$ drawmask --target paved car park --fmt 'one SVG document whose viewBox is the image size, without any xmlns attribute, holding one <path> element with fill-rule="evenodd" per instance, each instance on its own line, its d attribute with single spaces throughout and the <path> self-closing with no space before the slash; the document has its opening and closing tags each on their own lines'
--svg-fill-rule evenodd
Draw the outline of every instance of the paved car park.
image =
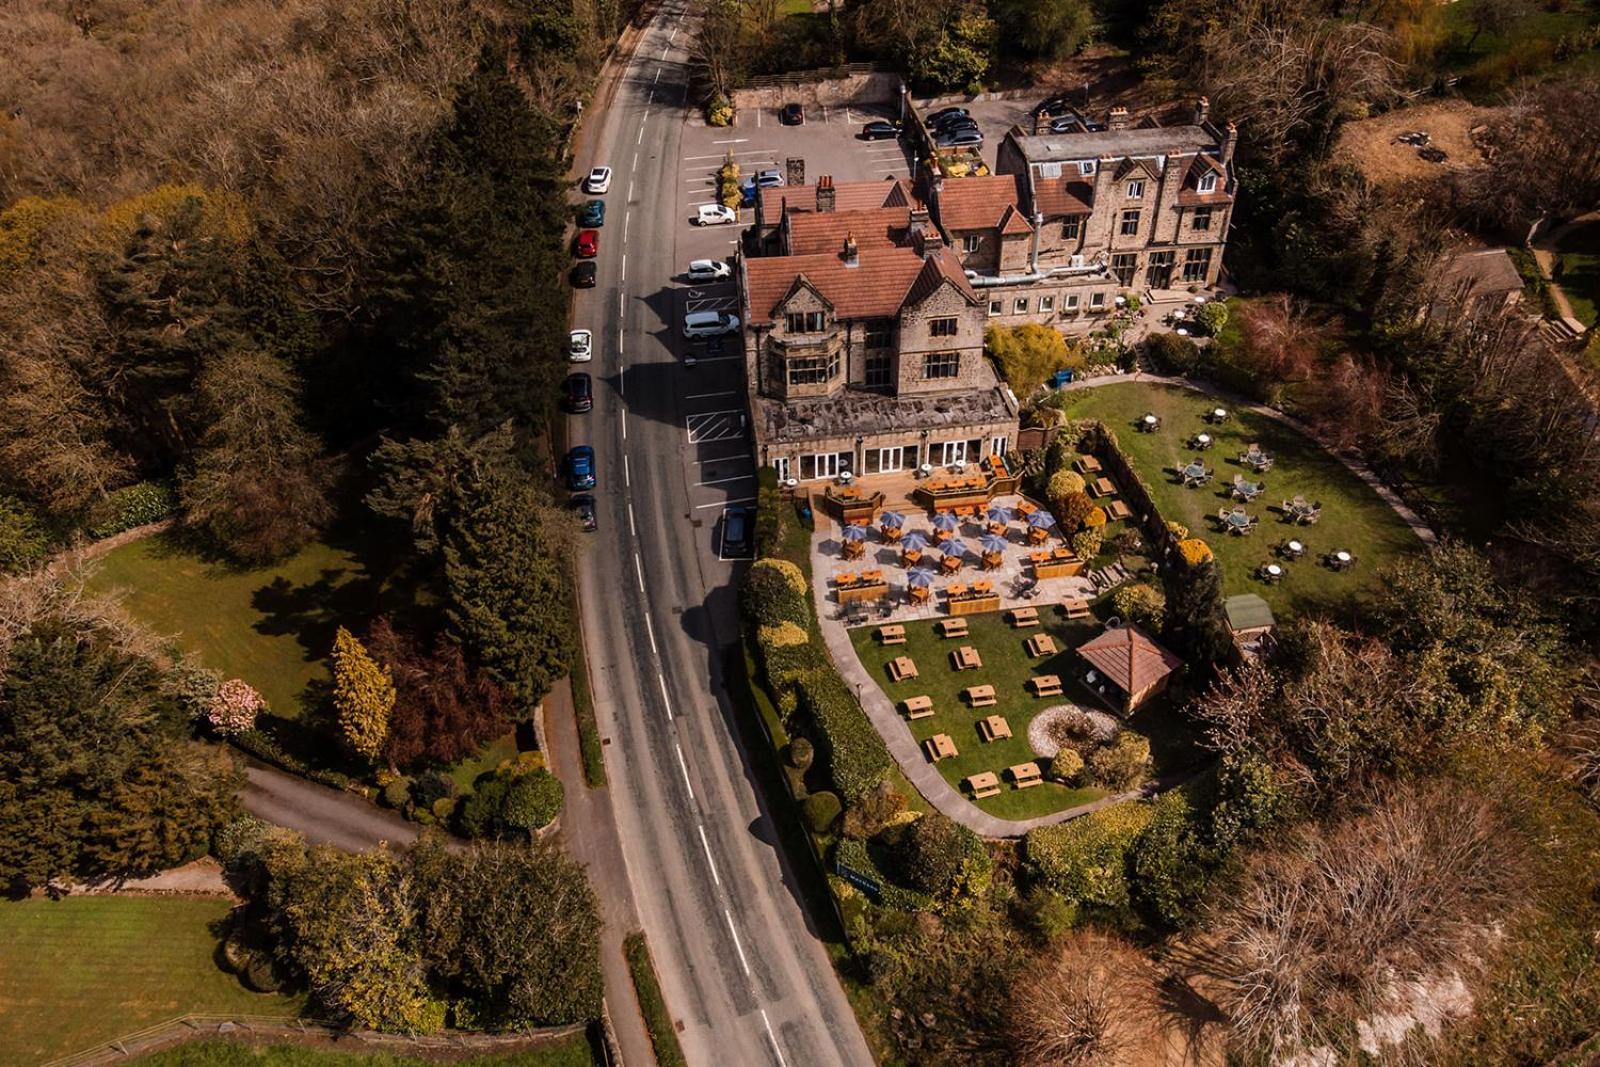
<svg viewBox="0 0 1600 1067">
<path fill-rule="evenodd" d="M 983 159 L 993 170 L 998 146 L 1007 131 L 1015 124 L 1031 130 L 1033 108 L 1040 102 L 1032 96 L 1019 99 L 995 99 L 966 103 L 958 101 L 924 106 L 919 105 L 919 109 L 924 116 L 952 106 L 965 108 L 971 117 L 977 122 L 984 137 L 981 153 Z"/>
</svg>

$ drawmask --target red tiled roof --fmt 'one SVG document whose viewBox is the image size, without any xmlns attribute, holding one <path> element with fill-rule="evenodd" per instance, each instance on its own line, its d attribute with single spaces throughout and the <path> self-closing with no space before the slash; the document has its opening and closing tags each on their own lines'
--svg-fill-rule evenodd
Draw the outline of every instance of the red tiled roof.
<svg viewBox="0 0 1600 1067">
<path fill-rule="evenodd" d="M 1179 206 L 1220 205 L 1230 203 L 1233 197 L 1226 191 L 1227 178 L 1225 169 L 1218 160 L 1204 153 L 1200 153 L 1193 158 L 1184 176 L 1177 200 Z M 1215 188 L 1211 193 L 1201 193 L 1198 189 L 1199 178 L 1208 173 L 1215 173 L 1219 179 Z"/>
<path fill-rule="evenodd" d="M 1037 178 L 1035 184 L 1035 209 L 1043 216 L 1086 215 L 1091 213 L 1092 187 L 1089 183 L 1077 178 Z"/>
<path fill-rule="evenodd" d="M 903 304 L 918 304 L 930 296 L 946 281 L 954 285 L 970 303 L 977 303 L 978 299 L 963 271 L 959 267 L 953 258 L 942 250 L 929 255 L 925 260 L 923 266 L 904 298 Z"/>
<path fill-rule="evenodd" d="M 1126 623 L 1119 627 L 1108 629 L 1077 649 L 1078 653 L 1125 693 L 1135 696 L 1183 665 L 1181 659 L 1157 643 L 1138 626 Z"/>
<path fill-rule="evenodd" d="M 884 207 L 909 206 L 913 198 L 908 184 L 903 178 L 891 181 L 839 182 L 834 183 L 835 197 L 834 212 L 848 212 L 874 210 Z M 776 225 L 786 201 L 791 214 L 816 212 L 816 187 L 812 185 L 768 187 L 761 190 L 763 216 L 769 224 Z"/>
<path fill-rule="evenodd" d="M 1001 174 L 945 180 L 937 196 L 940 225 L 949 233 L 998 227 L 1008 207 L 1016 209 L 1021 202 L 1020 177 L 1013 175 Z"/>
<path fill-rule="evenodd" d="M 797 278 L 802 277 L 832 304 L 838 316 L 847 318 L 886 317 L 894 315 L 923 267 L 923 260 L 908 248 L 861 249 L 856 267 L 847 267 L 837 252 L 747 259 L 745 265 L 749 306 L 753 322 L 772 321 L 778 305 L 790 292 Z"/>
<path fill-rule="evenodd" d="M 1014 205 L 1008 205 L 1000 220 L 999 229 L 1002 235 L 1025 235 L 1032 232 L 1033 226 Z"/>
<path fill-rule="evenodd" d="M 802 255 L 840 251 L 846 235 L 854 235 L 859 249 L 892 247 L 904 243 L 910 220 L 909 207 L 891 207 L 864 211 L 821 213 L 791 213 L 789 220 L 789 245 L 792 255 Z"/>
</svg>

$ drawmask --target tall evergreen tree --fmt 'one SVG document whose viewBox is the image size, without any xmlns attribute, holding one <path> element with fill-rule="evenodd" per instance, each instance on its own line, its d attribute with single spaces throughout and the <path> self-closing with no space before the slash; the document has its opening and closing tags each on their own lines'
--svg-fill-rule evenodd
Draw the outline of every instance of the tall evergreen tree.
<svg viewBox="0 0 1600 1067">
<path fill-rule="evenodd" d="M 389 672 L 372 658 L 360 641 L 341 625 L 337 630 L 332 655 L 332 668 L 334 687 L 333 702 L 345 739 L 354 751 L 369 759 L 377 759 L 387 738 L 389 717 L 397 695 Z"/>
</svg>

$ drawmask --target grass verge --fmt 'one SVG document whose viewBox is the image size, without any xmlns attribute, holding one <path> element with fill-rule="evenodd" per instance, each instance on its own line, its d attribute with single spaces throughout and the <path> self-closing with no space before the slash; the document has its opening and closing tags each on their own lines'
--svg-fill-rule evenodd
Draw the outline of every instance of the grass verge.
<svg viewBox="0 0 1600 1067">
<path fill-rule="evenodd" d="M 260 1045 L 230 1040 L 208 1040 L 189 1043 L 137 1060 L 142 1067 L 420 1067 L 437 1064 L 440 1060 L 385 1053 L 359 1053 L 295 1044 L 274 1044 Z M 580 1033 L 529 1049 L 447 1061 L 461 1067 L 593 1067 L 596 1061 L 585 1035 Z"/>
<path fill-rule="evenodd" d="M 626 936 L 624 946 L 634 986 L 655 1053 L 659 1067 L 687 1067 L 687 1061 L 678 1040 L 671 1015 L 666 1006 L 645 936 L 642 932 L 635 931 Z"/>
<path fill-rule="evenodd" d="M 590 788 L 603 788 L 607 783 L 601 735 L 598 726 L 592 692 L 587 671 L 587 653 L 579 626 L 579 637 L 570 675 L 572 698 L 576 716 L 585 781 Z M 579 617 L 575 578 L 572 584 L 573 591 L 572 616 L 576 627 Z"/>
<path fill-rule="evenodd" d="M 58 900 L 34 899 L 0 903 L 0 1064 L 35 1063 L 76 1052 L 187 1013 L 271 1015 L 292 1018 L 302 1009 L 300 999 L 251 992 L 214 963 L 217 941 L 210 928 L 229 913 L 229 901 L 213 898 L 83 896 Z"/>
</svg>

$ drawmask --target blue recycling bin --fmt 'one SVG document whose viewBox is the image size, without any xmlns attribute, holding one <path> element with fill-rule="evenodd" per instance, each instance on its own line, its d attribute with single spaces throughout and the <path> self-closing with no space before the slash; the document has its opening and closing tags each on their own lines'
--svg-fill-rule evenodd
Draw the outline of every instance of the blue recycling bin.
<svg viewBox="0 0 1600 1067">
<path fill-rule="evenodd" d="M 1053 387 L 1058 390 L 1074 380 L 1074 371 L 1071 369 L 1065 369 L 1055 372 L 1053 380 Z"/>
</svg>

